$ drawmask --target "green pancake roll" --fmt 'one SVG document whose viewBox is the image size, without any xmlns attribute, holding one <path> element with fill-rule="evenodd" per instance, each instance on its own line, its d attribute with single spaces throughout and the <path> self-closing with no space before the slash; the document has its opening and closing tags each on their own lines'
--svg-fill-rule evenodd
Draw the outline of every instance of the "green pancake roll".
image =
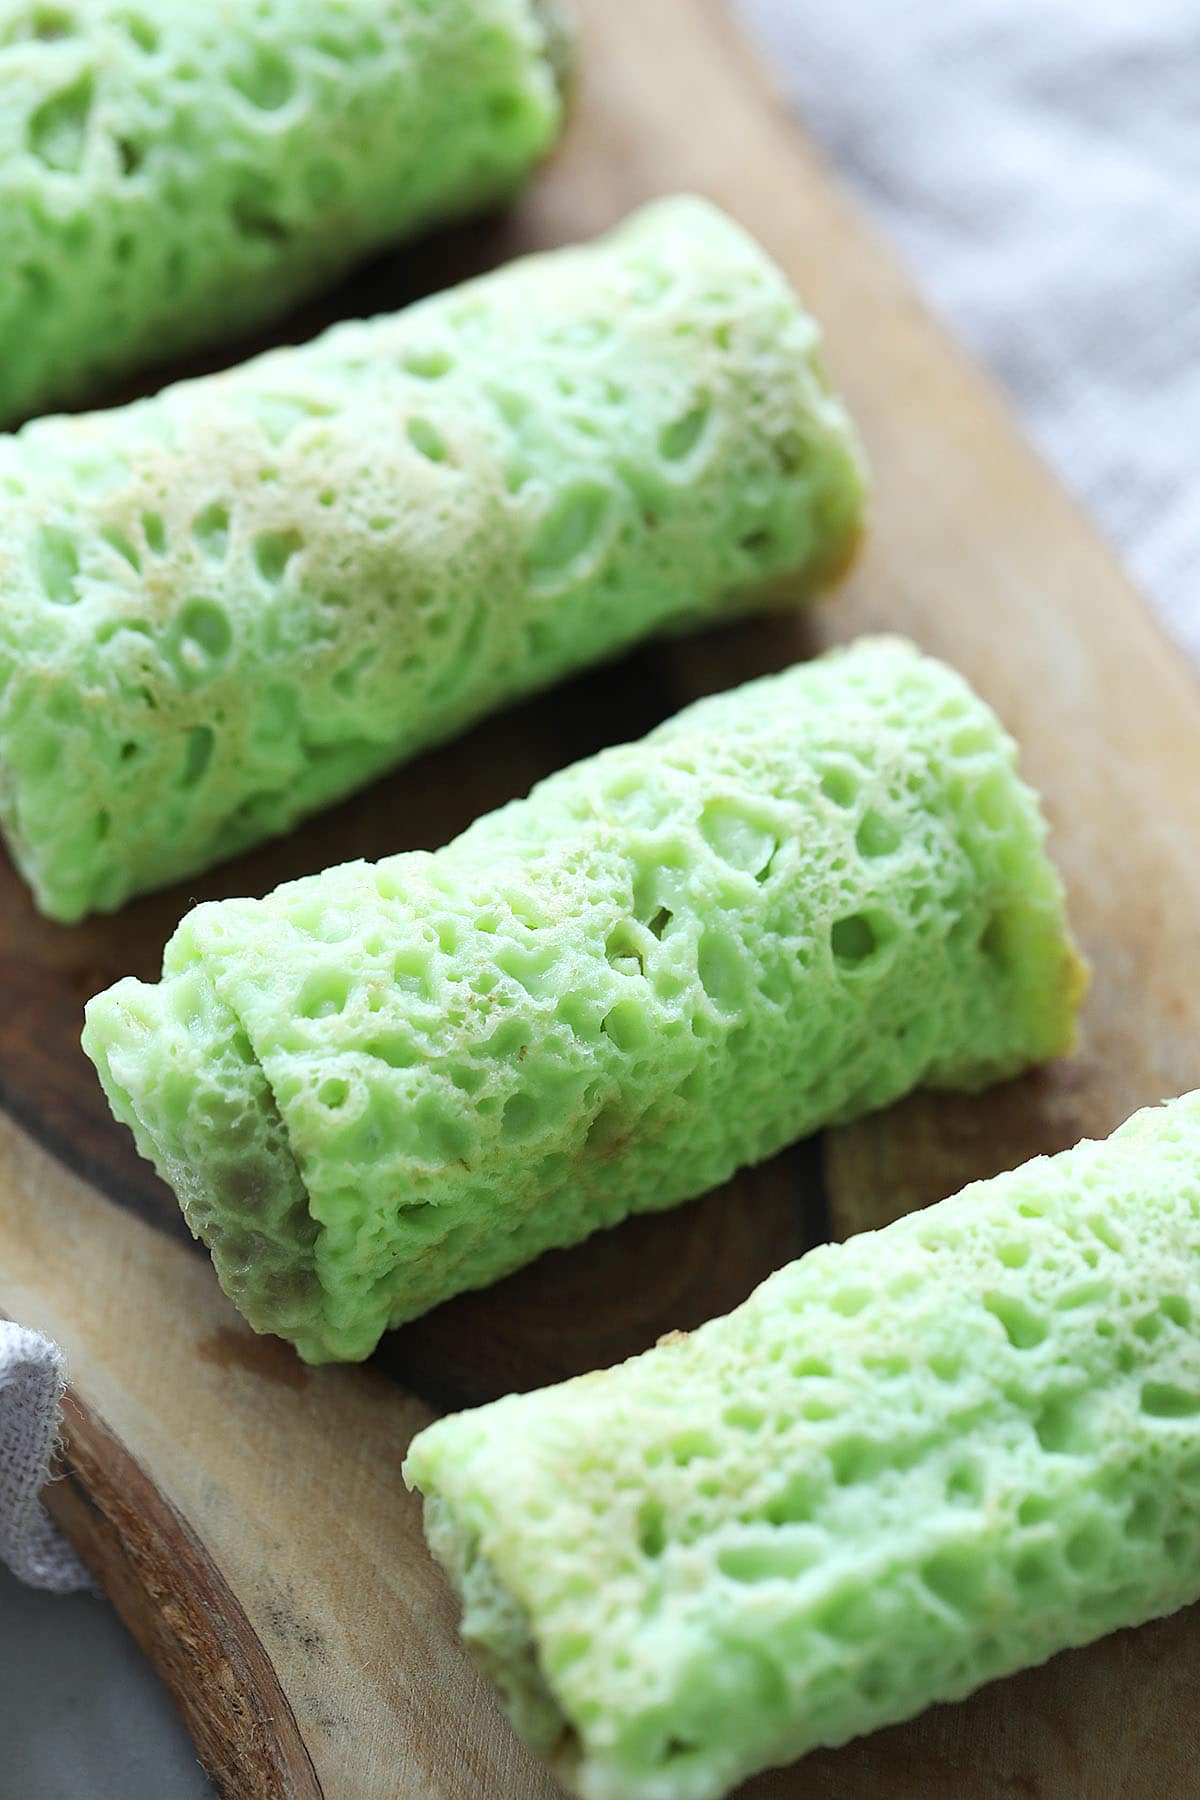
<svg viewBox="0 0 1200 1800">
<path fill-rule="evenodd" d="M 109 413 L 37 422 L 0 445 L 0 825 L 41 909 L 65 923 L 196 871 L 275 833 L 490 710 L 649 635 L 745 607 L 809 596 L 847 563 L 860 529 L 864 476 L 852 429 L 818 367 L 819 334 L 776 268 L 740 229 L 703 201 L 678 197 L 649 207 L 599 243 L 532 257 L 389 317 L 340 325 L 318 339 Z"/>
<path fill-rule="evenodd" d="M 554 142 L 565 114 L 562 87 L 571 46 L 568 14 L 548 0 L 224 0 L 218 8 L 195 0 L 0 0 L 0 421 L 80 402 L 115 377 L 262 325 L 369 253 L 423 226 L 510 195 Z"/>
<path fill-rule="evenodd" d="M 1200 1581 L 1200 1092 L 1132 1117 L 1111 1138 L 1034 1161 L 876 1232 L 817 1249 L 773 1275 L 732 1313 L 613 1369 L 438 1421 L 413 1440 L 404 1476 L 424 1493 L 427 1538 L 463 1601 L 462 1630 L 520 1731 L 582 1800 L 716 1800 L 748 1775 L 965 1695 L 984 1682 L 1197 1600 Z"/>
<path fill-rule="evenodd" d="M 1070 1048 L 1083 979 L 1035 796 L 1017 775 L 1013 742 L 959 676 L 898 640 L 874 640 L 696 703 L 649 735 L 563 770 L 438 850 L 345 864 L 252 899 L 198 905 L 168 943 L 159 984 L 125 979 L 89 1003 L 84 1040 L 114 1110 L 177 1193 L 191 1228 L 209 1244 L 223 1285 L 254 1327 L 289 1338 L 309 1361 L 367 1356 L 383 1331 L 632 1213 L 672 1207 L 821 1126 L 883 1106 L 920 1083 L 973 1089 Z"/>
</svg>

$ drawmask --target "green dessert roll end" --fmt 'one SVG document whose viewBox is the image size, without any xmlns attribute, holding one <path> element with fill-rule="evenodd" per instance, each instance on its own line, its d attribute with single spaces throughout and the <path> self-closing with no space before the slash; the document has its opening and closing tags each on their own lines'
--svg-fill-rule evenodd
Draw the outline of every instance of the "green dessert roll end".
<svg viewBox="0 0 1200 1800">
<path fill-rule="evenodd" d="M 317 1232 L 271 1089 L 234 1014 L 220 1001 L 203 970 L 194 967 L 171 980 L 150 985 L 127 977 L 88 1003 L 82 1045 L 92 1059 L 115 1117 L 130 1128 L 140 1153 L 152 1161 L 175 1192 L 190 1230 L 208 1246 L 225 1290 L 236 1305 L 251 1308 L 257 1329 L 288 1337 L 304 1348 L 306 1327 L 320 1304 L 320 1288 L 310 1256 Z"/>
</svg>

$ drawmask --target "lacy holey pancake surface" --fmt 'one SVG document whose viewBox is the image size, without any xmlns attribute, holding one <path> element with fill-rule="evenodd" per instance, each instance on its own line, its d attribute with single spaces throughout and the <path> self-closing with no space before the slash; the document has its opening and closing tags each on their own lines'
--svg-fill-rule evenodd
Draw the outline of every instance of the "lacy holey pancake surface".
<svg viewBox="0 0 1200 1800">
<path fill-rule="evenodd" d="M 51 1500 L 177 1695 L 207 1766 L 228 1792 L 263 1800 L 552 1800 L 553 1780 L 518 1742 L 457 1638 L 457 1606 L 423 1546 L 420 1506 L 400 1475 L 409 1440 L 436 1414 L 607 1366 L 736 1308 L 762 1280 L 824 1238 L 866 1229 L 1085 1136 L 1103 1138 L 1140 1106 L 1200 1085 L 1200 1002 L 1188 974 L 1200 964 L 1200 693 L 1095 539 L 1023 444 L 989 390 L 929 320 L 750 66 L 723 10 L 706 0 L 583 0 L 576 109 L 561 151 L 512 215 L 428 246 L 421 278 L 439 288 L 523 251 L 592 238 L 653 197 L 693 190 L 719 203 L 774 256 L 826 334 L 830 375 L 860 426 L 876 479 L 866 551 L 850 585 L 830 605 L 660 644 L 493 719 L 254 855 L 69 930 L 39 918 L 18 875 L 0 869 L 0 1090 L 0 1309 L 57 1335 L 72 1361 L 66 1471 Z M 702 695 L 784 669 L 836 641 L 876 631 L 901 633 L 960 671 L 1021 745 L 1021 772 L 1044 799 L 1073 922 L 1095 972 L 1075 1056 L 976 1096 L 921 1095 L 802 1143 L 696 1202 L 622 1224 L 392 1332 L 365 1366 L 316 1369 L 244 1325 L 187 1234 L 175 1200 L 114 1121 L 78 1041 L 83 1001 L 124 976 L 157 981 L 165 942 L 194 902 L 257 895 L 335 864 L 436 849 L 558 768 L 647 733 Z M 1200 1620 L 1190 1610 L 985 1687 L 977 1696 L 751 1780 L 741 1800 L 1157 1800 L 1194 1795 L 1200 1747 Z M 305 338 L 340 314 L 391 312 L 414 294 L 410 251 L 291 332 Z"/>
<path fill-rule="evenodd" d="M 514 190 L 555 140 L 564 116 L 563 80 L 570 39 L 556 0 L 356 0 L 224 0 L 219 9 L 185 0 L 81 0 L 76 6 L 0 0 L 0 235 L 6 276 L 0 295 L 0 424 L 90 399 L 124 371 L 158 367 L 171 354 L 224 341 L 275 317 L 374 249 Z"/>
<path fill-rule="evenodd" d="M 697 702 L 641 740 L 567 767 L 435 852 L 336 866 L 264 898 L 193 910 L 167 945 L 161 983 L 121 982 L 89 1003 L 84 1038 L 115 1111 L 178 1193 L 190 1226 L 209 1244 L 224 1286 L 254 1326 L 290 1339 L 313 1362 L 367 1356 L 384 1330 L 627 1216 L 688 1200 L 815 1129 L 877 1109 L 919 1085 L 973 1091 L 1072 1048 L 1085 975 L 1071 941 L 1036 799 L 1016 773 L 1014 745 L 959 677 L 898 639 L 875 639 Z"/>
<path fill-rule="evenodd" d="M 123 408 L 37 422 L 0 441 L 0 673 L 0 829 L 43 909 L 65 923 L 206 867 L 280 831 L 480 716 L 651 635 L 761 605 L 767 592 L 802 598 L 845 565 L 858 535 L 864 478 L 845 413 L 819 371 L 819 331 L 767 257 L 737 226 L 698 198 L 668 197 L 595 242 L 516 263 L 399 312 L 361 321 Z"/>
<path fill-rule="evenodd" d="M 444 1419 L 414 1441 L 404 1472 L 426 1495 L 426 1535 L 463 1598 L 463 1632 L 499 1685 L 514 1724 L 584 1800 L 719 1800 L 742 1775 L 905 1717 L 1105 1632 L 1175 1610 L 1200 1594 L 1200 1092 L 1131 1118 L 1112 1137 L 1029 1163 L 843 1245 L 821 1246 L 772 1276 L 731 1314 L 608 1371 Z"/>
</svg>

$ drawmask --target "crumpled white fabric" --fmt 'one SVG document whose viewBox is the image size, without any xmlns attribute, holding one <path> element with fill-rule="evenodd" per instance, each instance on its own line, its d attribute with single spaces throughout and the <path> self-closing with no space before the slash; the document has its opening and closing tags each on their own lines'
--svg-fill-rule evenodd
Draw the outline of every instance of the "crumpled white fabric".
<svg viewBox="0 0 1200 1800">
<path fill-rule="evenodd" d="M 85 1568 L 54 1527 L 39 1501 L 58 1430 L 59 1408 L 65 1384 L 63 1358 L 57 1347 L 42 1335 L 0 1319 L 0 1558 L 22 1582 L 60 1594 L 90 1585 Z"/>
<path fill-rule="evenodd" d="M 811 0 L 736 0 L 803 121 L 862 195 L 934 304 L 1007 387 L 1033 436 L 1063 479 L 1087 505 L 1178 640 L 1200 658 L 1200 35 L 1200 12 L 1185 0 L 954 0 L 850 0 L 832 6 Z"/>
</svg>

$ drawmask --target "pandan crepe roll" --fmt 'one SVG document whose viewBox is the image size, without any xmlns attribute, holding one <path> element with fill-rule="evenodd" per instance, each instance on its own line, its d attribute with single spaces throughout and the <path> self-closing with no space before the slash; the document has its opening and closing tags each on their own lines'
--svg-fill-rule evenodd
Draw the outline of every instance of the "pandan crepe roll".
<svg viewBox="0 0 1200 1800">
<path fill-rule="evenodd" d="M 197 0 L 92 0 L 62 5 L 0 1 L 0 420 L 80 401 L 107 379 L 266 322 L 369 252 L 423 225 L 511 193 L 556 138 L 563 118 L 562 77 L 570 40 L 566 15 L 550 0 L 228 0 L 217 8 Z"/>
<path fill-rule="evenodd" d="M 886 1104 L 919 1083 L 974 1088 L 1069 1048 L 1082 980 L 1035 796 L 1017 776 L 1013 743 L 958 676 L 899 641 L 878 639 L 697 703 L 641 740 L 569 767 L 437 851 L 345 864 L 252 899 L 196 906 L 170 939 L 159 984 L 126 979 L 90 1002 L 84 1040 L 116 1113 L 177 1192 L 191 1227 L 210 1245 L 222 1283 L 253 1325 L 291 1339 L 308 1360 L 365 1357 L 384 1330 L 628 1215 L 685 1201 L 815 1128 Z"/>
<path fill-rule="evenodd" d="M 425 1495 L 428 1540 L 463 1598 L 463 1632 L 498 1684 L 516 1726 L 583 1800 L 716 1800 L 746 1775 L 964 1695 L 983 1682 L 1200 1598 L 1200 1092 L 1135 1116 L 1108 1139 L 1034 1161 L 876 1232 L 817 1249 L 773 1275 L 731 1314 L 614 1369 L 439 1421 L 414 1440 L 404 1473 Z"/>
<path fill-rule="evenodd" d="M 817 367 L 818 332 L 772 264 L 741 230 L 700 200 L 675 199 L 655 205 L 597 244 L 531 258 L 390 317 L 341 325 L 315 341 L 106 414 L 39 422 L 0 445 L 0 823 L 42 909 L 64 922 L 197 870 L 289 825 L 484 712 L 647 635 L 738 607 L 808 595 L 847 561 L 859 527 L 863 476 L 850 425 Z"/>
<path fill-rule="evenodd" d="M 716 1800 L 748 1774 L 901 1719 L 1114 1629 L 1173 1611 L 1200 1595 L 1200 1092 L 1131 1119 L 1110 1138 L 1032 1162 L 847 1244 L 826 1244 L 768 1278 L 736 1311 L 612 1370 L 440 1420 L 413 1440 L 404 1475 L 425 1494 L 426 1535 L 462 1599 L 463 1635 L 498 1685 L 514 1724 L 582 1800 Z"/>
</svg>

